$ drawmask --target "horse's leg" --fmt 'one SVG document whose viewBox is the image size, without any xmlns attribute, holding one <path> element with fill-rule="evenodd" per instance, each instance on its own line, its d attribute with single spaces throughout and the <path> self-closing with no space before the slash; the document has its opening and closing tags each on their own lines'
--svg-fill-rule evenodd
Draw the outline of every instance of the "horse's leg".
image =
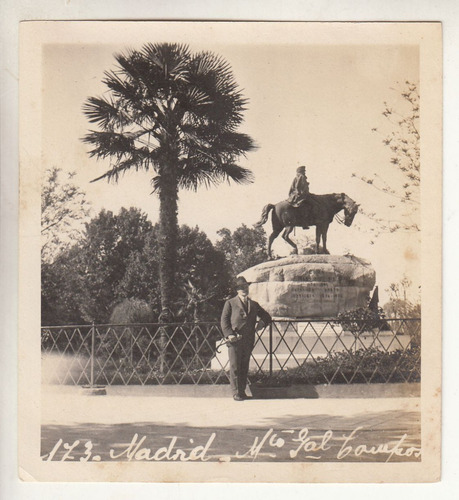
<svg viewBox="0 0 459 500">
<path fill-rule="evenodd" d="M 316 226 L 316 254 L 319 254 L 320 245 L 321 231 L 321 227 L 318 223 Z"/>
<path fill-rule="evenodd" d="M 298 250 L 297 246 L 289 237 L 294 228 L 294 226 L 287 226 L 284 231 L 282 235 L 283 238 L 286 242 L 292 246 L 294 250 L 294 254 L 298 254 Z"/>
<path fill-rule="evenodd" d="M 329 252 L 326 245 L 327 244 L 327 240 L 328 226 L 329 228 L 328 224 L 324 226 L 322 230 L 323 251 L 324 254 L 329 254 Z"/>
<path fill-rule="evenodd" d="M 276 239 L 282 230 L 284 226 L 278 216 L 275 209 L 274 209 L 272 213 L 272 227 L 273 231 L 269 237 L 268 242 L 268 259 L 272 261 L 272 252 L 271 250 L 273 241 Z"/>
<path fill-rule="evenodd" d="M 271 260 L 272 260 L 272 254 L 271 250 L 272 244 L 275 239 L 280 234 L 281 230 L 281 228 L 274 228 L 273 226 L 273 231 L 269 237 L 268 244 L 268 259 Z"/>
</svg>

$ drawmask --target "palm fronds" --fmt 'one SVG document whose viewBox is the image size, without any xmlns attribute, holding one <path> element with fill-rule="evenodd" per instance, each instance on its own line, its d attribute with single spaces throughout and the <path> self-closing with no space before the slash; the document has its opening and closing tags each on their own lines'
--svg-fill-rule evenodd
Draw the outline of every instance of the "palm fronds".
<svg viewBox="0 0 459 500">
<path fill-rule="evenodd" d="M 103 82 L 108 88 L 107 94 L 102 97 L 89 97 L 82 108 L 90 122 L 98 126 L 100 130 L 91 130 L 82 140 L 93 147 L 88 152 L 90 157 L 111 160 L 110 170 L 94 179 L 118 180 L 120 174 L 130 169 L 153 169 L 157 174 L 153 183 L 157 192 L 162 184 L 176 177 L 179 188 L 196 190 L 200 185 L 211 186 L 230 179 L 238 183 L 253 181 L 250 171 L 237 165 L 237 158 L 256 148 L 253 141 L 248 135 L 235 131 L 242 122 L 247 101 L 237 86 L 230 64 L 221 57 L 210 52 L 191 53 L 187 45 L 166 43 L 145 45 L 139 50 L 128 50 L 115 56 L 118 66 L 110 71 L 106 71 Z M 178 172 L 172 177 L 165 174 L 164 169 L 173 169 Z"/>
</svg>

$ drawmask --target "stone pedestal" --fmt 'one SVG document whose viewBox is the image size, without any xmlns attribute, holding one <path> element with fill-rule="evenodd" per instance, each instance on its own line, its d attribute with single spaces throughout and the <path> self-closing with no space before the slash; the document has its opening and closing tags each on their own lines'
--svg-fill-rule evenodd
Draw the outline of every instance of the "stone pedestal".
<svg viewBox="0 0 459 500">
<path fill-rule="evenodd" d="M 368 261 L 352 256 L 314 255 L 301 255 L 288 257 L 263 263 L 246 270 L 242 274 L 250 284 L 249 295 L 255 300 L 274 317 L 323 319 L 334 318 L 341 312 L 367 306 L 369 295 L 375 284 L 375 272 Z"/>
</svg>

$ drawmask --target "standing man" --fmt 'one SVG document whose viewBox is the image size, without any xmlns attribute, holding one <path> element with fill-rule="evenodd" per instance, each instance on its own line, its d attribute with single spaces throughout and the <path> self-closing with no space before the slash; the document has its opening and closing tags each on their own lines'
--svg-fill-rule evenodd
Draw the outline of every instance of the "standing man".
<svg viewBox="0 0 459 500">
<path fill-rule="evenodd" d="M 266 325 L 272 322 L 271 317 L 259 304 L 248 297 L 249 283 L 242 277 L 238 277 L 236 283 L 237 295 L 233 298 L 226 301 L 222 312 L 221 321 L 221 325 L 224 337 L 228 340 L 228 351 L 230 367 L 230 383 L 234 400 L 241 401 L 247 398 L 245 391 L 251 353 L 254 345 L 256 321 L 258 317 Z"/>
<path fill-rule="evenodd" d="M 306 166 L 299 166 L 296 171 L 296 176 L 293 181 L 289 191 L 289 196 L 288 201 L 293 207 L 297 208 L 302 206 L 303 220 L 306 216 L 309 209 L 308 205 L 309 195 L 309 183 L 306 176 Z M 304 225 L 303 226 L 304 229 L 308 229 L 310 226 Z"/>
</svg>

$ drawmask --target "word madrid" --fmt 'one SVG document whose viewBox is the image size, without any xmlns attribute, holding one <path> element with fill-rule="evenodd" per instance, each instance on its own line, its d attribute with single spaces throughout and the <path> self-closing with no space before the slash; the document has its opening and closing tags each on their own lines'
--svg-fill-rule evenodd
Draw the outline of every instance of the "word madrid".
<svg viewBox="0 0 459 500">
<path fill-rule="evenodd" d="M 168 461 L 172 462 L 213 461 L 227 462 L 231 461 L 258 460 L 263 461 L 264 458 L 290 460 L 314 460 L 330 461 L 365 460 L 378 455 L 385 463 L 395 459 L 412 457 L 418 459 L 421 455 L 421 448 L 407 445 L 407 434 L 403 434 L 400 438 L 384 443 L 362 443 L 359 434 L 364 428 L 358 427 L 348 433 L 340 434 L 330 430 L 312 436 L 309 429 L 305 427 L 300 430 L 288 429 L 277 431 L 271 428 L 255 437 L 241 450 L 219 450 L 217 433 L 212 432 L 206 442 L 192 447 L 195 443 L 193 437 L 186 441 L 188 446 L 177 447 L 179 438 L 173 435 L 166 446 L 156 448 L 146 447 L 147 436 L 134 434 L 129 444 L 109 450 L 104 454 L 95 454 L 92 441 L 75 440 L 72 444 L 65 442 L 61 439 L 56 443 L 50 453 L 40 457 L 45 461 L 72 461 L 87 462 L 112 461 Z"/>
</svg>

